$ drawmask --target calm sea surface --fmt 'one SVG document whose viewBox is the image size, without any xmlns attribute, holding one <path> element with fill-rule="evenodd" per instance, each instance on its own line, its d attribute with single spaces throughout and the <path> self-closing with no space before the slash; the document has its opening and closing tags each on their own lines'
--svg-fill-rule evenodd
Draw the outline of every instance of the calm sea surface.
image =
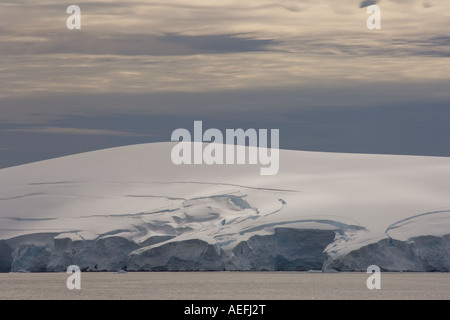
<svg viewBox="0 0 450 320">
<path fill-rule="evenodd" d="M 81 273 L 81 290 L 67 290 L 66 281 L 70 275 L 65 273 L 14 273 L 0 274 L 0 299 L 145 299 L 182 300 L 186 299 L 213 300 L 252 300 L 275 299 L 289 300 L 306 299 L 450 299 L 450 273 L 381 273 L 381 290 L 369 290 L 366 285 L 366 281 L 370 275 L 363 273 L 335 273 L 329 274 L 297 272 L 148 272 L 123 274 L 113 273 Z"/>
</svg>

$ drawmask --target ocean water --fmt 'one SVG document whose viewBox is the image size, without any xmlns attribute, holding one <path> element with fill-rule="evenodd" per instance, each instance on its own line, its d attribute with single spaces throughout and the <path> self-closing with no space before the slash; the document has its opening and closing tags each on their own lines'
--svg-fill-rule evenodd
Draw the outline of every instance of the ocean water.
<svg viewBox="0 0 450 320">
<path fill-rule="evenodd" d="M 362 273 L 329 273 L 287 272 L 151 272 L 133 273 L 80 273 L 81 290 L 69 290 L 65 284 L 70 274 L 62 273 L 8 273 L 0 274 L 0 299 L 103 299 L 196 300 L 249 300 L 346 299 L 450 299 L 450 273 L 381 273 L 381 289 L 368 290 L 366 282 L 370 274 Z"/>
</svg>

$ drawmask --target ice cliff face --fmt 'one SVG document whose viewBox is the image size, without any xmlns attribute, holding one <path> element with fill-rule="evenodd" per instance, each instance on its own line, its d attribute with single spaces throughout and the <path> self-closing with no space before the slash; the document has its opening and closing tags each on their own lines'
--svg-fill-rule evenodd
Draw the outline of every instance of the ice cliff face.
<svg viewBox="0 0 450 320">
<path fill-rule="evenodd" d="M 76 264 L 84 271 L 116 271 L 121 269 L 131 271 L 202 271 L 206 270 L 221 271 L 225 270 L 256 271 L 296 271 L 321 270 L 325 272 L 334 270 L 343 271 L 365 271 L 369 265 L 375 264 L 385 271 L 450 271 L 450 235 L 442 237 L 422 236 L 405 241 L 384 239 L 352 251 L 338 258 L 328 255 L 325 249 L 332 244 L 336 233 L 330 230 L 317 230 L 281 228 L 274 230 L 274 234 L 261 236 L 256 235 L 251 237 L 246 241 L 239 242 L 231 251 L 225 251 L 200 239 L 193 239 L 177 242 L 170 242 L 144 250 L 136 243 L 120 237 L 85 241 L 67 239 L 52 239 L 52 234 L 38 235 L 47 238 L 48 242 L 34 243 L 35 236 L 25 236 L 1 243 L 0 267 L 2 272 L 27 270 L 33 272 L 65 271 L 68 265 Z"/>
<path fill-rule="evenodd" d="M 450 271 L 450 159 L 442 158 L 340 154 L 282 151 L 280 173 L 276 176 L 260 176 L 258 166 L 174 166 L 167 160 L 172 145 L 163 143 L 109 149 L 0 170 L 0 272 L 27 270 L 32 272 L 65 271 L 67 266 L 75 264 L 85 271 L 116 271 L 122 269 L 137 271 L 225 270 L 282 270 L 365 271 L 369 265 L 376 264 L 386 271 Z"/>
<path fill-rule="evenodd" d="M 335 269 L 343 271 L 366 271 L 368 265 L 375 264 L 385 271 L 418 271 L 422 272 L 443 271 L 450 271 L 450 234 L 442 237 L 428 236 L 421 236 L 412 238 L 407 241 L 401 241 L 393 239 L 383 239 L 375 243 L 357 249 L 338 259 L 327 261 L 322 268 L 326 269 Z"/>
</svg>

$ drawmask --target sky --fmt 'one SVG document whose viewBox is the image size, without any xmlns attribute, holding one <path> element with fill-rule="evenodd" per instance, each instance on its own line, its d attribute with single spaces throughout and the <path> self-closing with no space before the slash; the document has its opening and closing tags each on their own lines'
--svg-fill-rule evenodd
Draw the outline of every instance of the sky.
<svg viewBox="0 0 450 320">
<path fill-rule="evenodd" d="M 172 131 L 178 128 L 193 130 L 193 120 L 202 120 L 204 128 L 232 129 L 236 128 L 279 129 L 281 149 L 342 152 L 450 156 L 450 0 L 245 0 L 206 0 L 122 1 L 108 0 L 86 1 L 26 0 L 4 1 L 0 3 L 0 168 L 76 153 L 130 144 L 169 141 Z M 68 30 L 66 8 L 74 3 L 81 8 L 81 30 Z M 368 30 L 366 6 L 377 4 L 381 10 L 381 30 Z"/>
</svg>

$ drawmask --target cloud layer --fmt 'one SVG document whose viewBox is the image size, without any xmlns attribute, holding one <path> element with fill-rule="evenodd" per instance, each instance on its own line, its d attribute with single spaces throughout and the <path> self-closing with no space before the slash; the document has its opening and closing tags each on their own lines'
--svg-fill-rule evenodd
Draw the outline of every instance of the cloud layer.
<svg viewBox="0 0 450 320">
<path fill-rule="evenodd" d="M 339 109 L 378 107 L 395 107 L 421 102 L 424 110 L 434 110 L 433 106 L 450 101 L 450 35 L 448 25 L 449 1 L 395 0 L 336 1 L 332 0 L 220 0 L 120 1 L 113 0 L 77 1 L 81 9 L 82 30 L 66 29 L 66 8 L 72 3 L 49 0 L 38 1 L 19 0 L 0 2 L 0 130 L 9 137 L 0 142 L 0 151 L 11 150 L 15 135 L 26 150 L 28 141 L 25 135 L 88 135 L 110 140 L 106 145 L 113 145 L 134 137 L 140 141 L 153 132 L 138 132 L 132 125 L 140 117 L 163 117 L 170 128 L 172 122 L 165 117 L 197 116 L 202 119 L 236 119 L 244 117 L 256 122 L 278 119 L 275 125 L 280 126 L 294 112 L 332 108 Z M 366 6 L 377 3 L 382 11 L 382 30 L 366 29 Z M 117 128 L 104 117 L 135 117 L 128 126 Z M 87 128 L 84 119 L 95 119 Z M 57 140 L 52 141 L 53 147 L 57 149 Z"/>
<path fill-rule="evenodd" d="M 331 78 L 338 82 L 356 78 L 374 81 L 419 81 L 431 79 L 448 79 L 447 60 L 450 50 L 449 33 L 444 31 L 448 20 L 444 12 L 450 11 L 450 3 L 442 1 L 426 8 L 421 1 L 409 0 L 380 2 L 382 13 L 382 31 L 369 31 L 365 25 L 367 13 L 351 0 L 290 1 L 230 0 L 213 1 L 135 1 L 124 3 L 113 1 L 84 1 L 78 3 L 82 11 L 82 31 L 70 31 L 65 28 L 66 7 L 59 2 L 46 0 L 38 3 L 31 1 L 1 2 L 0 7 L 0 81 L 2 89 L 0 98 L 49 95 L 53 93 L 116 92 L 201 91 L 293 86 Z M 361 6 L 369 4 L 364 0 Z"/>
</svg>

